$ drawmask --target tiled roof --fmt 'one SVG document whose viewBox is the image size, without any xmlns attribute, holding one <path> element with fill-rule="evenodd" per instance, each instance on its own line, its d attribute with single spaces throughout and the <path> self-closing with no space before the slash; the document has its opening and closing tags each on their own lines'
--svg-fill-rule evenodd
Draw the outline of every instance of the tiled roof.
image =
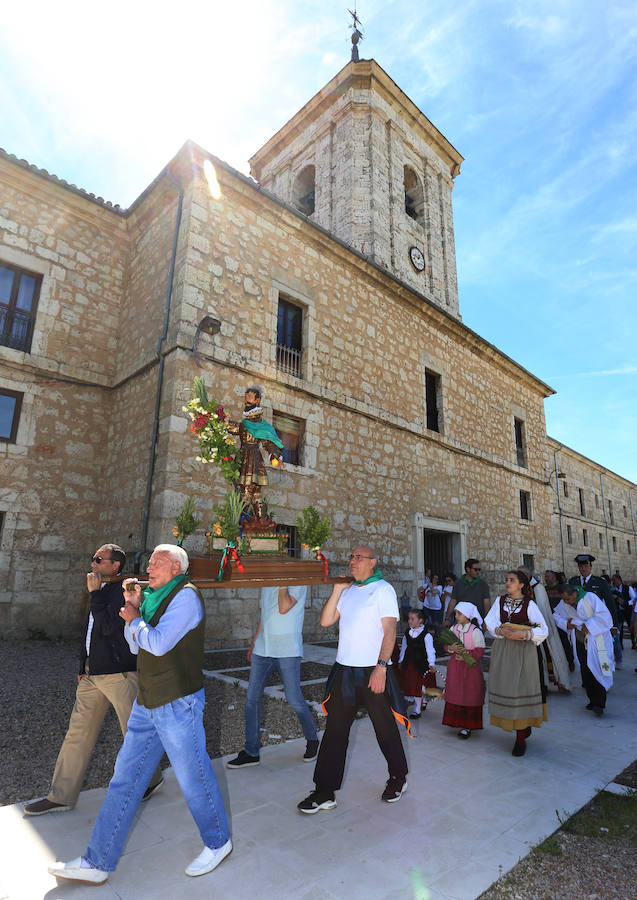
<svg viewBox="0 0 637 900">
<path fill-rule="evenodd" d="M 127 211 L 118 204 L 115 204 L 100 197 L 64 180 L 42 168 L 30 163 L 26 160 L 9 153 L 0 147 L 0 158 L 4 159 L 33 173 L 36 175 L 75 193 L 94 203 L 119 215 L 125 216 Z"/>
</svg>

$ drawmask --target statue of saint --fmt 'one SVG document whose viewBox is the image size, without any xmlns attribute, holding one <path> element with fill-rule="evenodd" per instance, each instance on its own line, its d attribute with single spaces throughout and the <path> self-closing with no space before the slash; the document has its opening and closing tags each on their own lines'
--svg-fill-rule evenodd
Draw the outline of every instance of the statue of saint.
<svg viewBox="0 0 637 900">
<path fill-rule="evenodd" d="M 244 417 L 240 423 L 228 422 L 228 432 L 239 436 L 241 453 L 241 467 L 238 482 L 239 491 L 246 504 L 246 511 L 251 505 L 254 517 L 263 518 L 263 503 L 261 497 L 261 488 L 268 484 L 266 469 L 261 450 L 261 447 L 269 453 L 272 464 L 278 467 L 284 467 L 280 451 L 284 446 L 273 426 L 262 419 L 263 411 L 261 406 L 262 394 L 261 388 L 252 384 L 245 391 Z"/>
</svg>

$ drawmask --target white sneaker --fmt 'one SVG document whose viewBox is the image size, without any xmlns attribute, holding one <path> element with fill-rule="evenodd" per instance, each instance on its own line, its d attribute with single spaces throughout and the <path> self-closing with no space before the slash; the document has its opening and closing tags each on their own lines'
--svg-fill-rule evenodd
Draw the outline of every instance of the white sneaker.
<svg viewBox="0 0 637 900">
<path fill-rule="evenodd" d="M 222 861 L 226 857 L 230 854 L 233 848 L 230 838 L 222 847 L 213 849 L 206 846 L 196 859 L 192 861 L 185 870 L 185 874 L 192 877 L 203 875 L 208 873 L 217 867 Z"/>
<path fill-rule="evenodd" d="M 107 872 L 94 868 L 85 868 L 81 867 L 82 858 L 79 857 L 67 863 L 61 862 L 56 862 L 48 867 L 48 872 L 57 878 L 90 884 L 101 884 L 107 881 L 108 876 Z"/>
</svg>

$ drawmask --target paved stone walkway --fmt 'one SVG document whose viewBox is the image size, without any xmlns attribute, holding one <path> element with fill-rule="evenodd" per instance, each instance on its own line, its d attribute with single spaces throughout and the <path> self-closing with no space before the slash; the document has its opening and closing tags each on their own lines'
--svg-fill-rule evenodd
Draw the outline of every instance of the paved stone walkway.
<svg viewBox="0 0 637 900">
<path fill-rule="evenodd" d="M 335 810 L 302 817 L 294 807 L 312 788 L 312 766 L 301 762 L 305 742 L 296 740 L 262 749 L 262 765 L 245 771 L 228 771 L 219 759 L 214 764 L 232 821 L 234 852 L 215 872 L 197 879 L 187 879 L 182 870 L 201 849 L 200 839 L 171 770 L 167 771 L 165 788 L 143 806 L 118 867 L 103 887 L 57 883 L 45 870 L 53 859 L 69 860 L 83 851 L 105 791 L 85 791 L 73 812 L 34 818 L 23 817 L 21 804 L 0 808 L 0 845 L 3 849 L 0 873 L 0 899 L 25 900 L 96 897 L 129 900 L 226 897 L 291 900 L 468 900 L 477 896 L 559 825 L 558 820 L 576 811 L 637 757 L 637 676 L 633 671 L 637 655 L 627 650 L 625 669 L 617 673 L 605 716 L 599 719 L 583 709 L 587 699 L 580 687 L 570 696 L 550 692 L 549 721 L 533 734 L 524 759 L 511 757 L 512 737 L 491 726 L 464 742 L 457 739 L 455 730 L 441 727 L 442 702 L 432 703 L 416 726 L 414 739 L 405 741 L 410 768 L 409 789 L 398 804 L 382 804 L 379 798 L 387 775 L 368 719 L 354 723 L 345 780 Z M 306 659 L 328 662 L 334 651 L 308 646 Z"/>
</svg>

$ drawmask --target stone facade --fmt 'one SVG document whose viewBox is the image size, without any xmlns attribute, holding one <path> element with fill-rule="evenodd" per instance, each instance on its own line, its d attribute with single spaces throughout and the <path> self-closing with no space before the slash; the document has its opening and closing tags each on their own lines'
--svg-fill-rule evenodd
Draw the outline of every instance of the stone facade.
<svg viewBox="0 0 637 900">
<path fill-rule="evenodd" d="M 382 104 L 394 111 L 386 135 L 404 130 L 425 161 L 422 171 L 450 191 L 430 212 L 431 248 L 453 247 L 450 193 L 454 151 L 423 117 L 402 121 L 410 104 L 376 64 L 363 68 L 365 85 L 352 84 L 352 64 L 336 77 L 345 89 L 322 107 L 316 97 L 277 137 L 278 174 L 270 185 L 280 198 L 188 142 L 129 210 L 120 210 L 5 155 L 0 157 L 0 262 L 42 274 L 42 284 L 31 353 L 0 347 L 0 388 L 25 393 L 16 442 L 1 441 L 0 512 L 5 513 L 0 548 L 0 624 L 5 634 L 42 630 L 55 635 L 78 627 L 84 595 L 84 575 L 91 552 L 103 541 L 118 541 L 140 565 L 155 544 L 170 540 L 174 518 L 186 496 L 193 495 L 205 524 L 228 487 L 216 470 L 195 461 L 196 447 L 184 410 L 195 375 L 204 375 L 209 391 L 239 418 L 246 383 L 263 384 L 267 417 L 274 411 L 300 419 L 303 437 L 299 464 L 271 473 L 267 497 L 280 524 L 293 525 L 301 509 L 311 503 L 332 520 L 332 537 L 324 549 L 333 566 L 344 568 L 352 545 L 373 541 L 388 579 L 411 597 L 428 564 L 460 570 L 465 556 L 478 556 L 494 591 L 503 588 L 505 570 L 531 556 L 536 569 L 556 566 L 560 551 L 552 443 L 546 436 L 543 401 L 551 389 L 461 323 L 457 313 L 455 282 L 455 264 L 448 255 L 445 278 L 442 251 L 426 252 L 427 265 L 438 256 L 434 291 L 422 291 L 392 259 L 398 240 L 415 241 L 395 223 L 389 228 L 394 247 L 382 244 L 392 215 L 380 208 L 390 202 L 374 177 L 368 184 L 377 211 L 364 206 L 353 174 L 348 202 L 358 231 L 337 233 L 348 214 L 320 195 L 320 154 L 316 155 L 316 213 L 308 218 L 288 203 L 294 170 L 284 165 L 286 139 L 303 144 L 303 164 L 323 127 L 332 135 L 333 104 L 343 102 L 341 125 L 354 135 L 358 112 L 375 122 Z M 212 647 L 247 644 L 257 621 L 257 593 L 224 590 L 207 592 L 207 640 Z M 302 313 L 302 366 L 295 376 L 277 366 L 277 314 L 281 297 Z M 633 486 L 567 449 L 560 449 L 560 467 L 590 467 L 584 488 L 602 475 L 620 525 Z M 192 350 L 197 325 L 206 314 L 221 321 L 219 334 L 199 337 L 199 367 Z M 313 590 L 305 634 L 319 636 L 318 613 L 327 589 Z M 201 166 L 213 158 L 222 191 L 221 200 L 212 200 Z M 524 465 L 516 450 L 514 420 L 524 423 Z M 203 526 L 185 545 L 191 554 L 204 552 Z M 366 227 L 376 251 L 362 254 L 357 243 Z M 351 155 L 366 154 L 371 143 L 360 132 Z M 426 427 L 434 402 L 439 416 L 436 427 Z M 625 543 L 631 537 L 618 526 L 613 535 Z M 313 103 L 321 128 L 310 128 Z M 630 555 L 623 576 L 635 578 Z"/>
<path fill-rule="evenodd" d="M 550 567 L 564 570 L 570 575 L 578 573 L 573 560 L 578 553 L 589 553 L 596 558 L 592 568 L 595 574 L 621 574 L 625 582 L 629 583 L 637 579 L 636 543 L 637 537 L 634 505 L 636 497 L 634 484 L 548 437 L 547 444 L 551 459 L 551 484 L 553 503 L 553 543 L 555 550 L 554 564 Z"/>
</svg>

